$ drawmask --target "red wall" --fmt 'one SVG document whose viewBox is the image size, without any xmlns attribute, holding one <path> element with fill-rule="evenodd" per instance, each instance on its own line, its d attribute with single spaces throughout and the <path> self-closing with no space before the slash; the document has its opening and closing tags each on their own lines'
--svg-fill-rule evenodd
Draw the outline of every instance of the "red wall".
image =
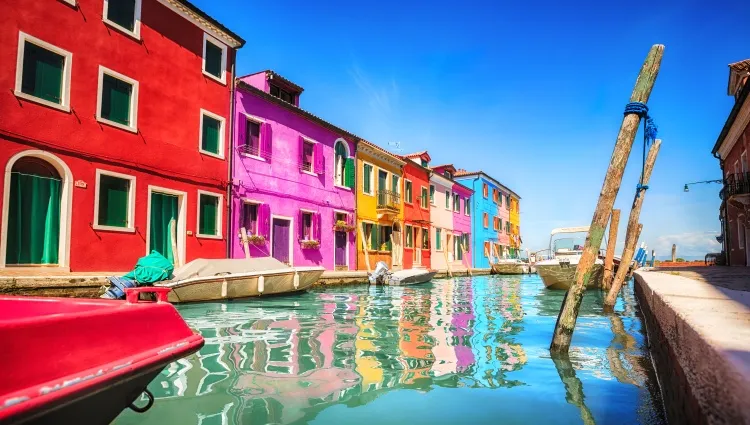
<svg viewBox="0 0 750 425">
<path fill-rule="evenodd" d="M 750 217 L 731 203 L 728 203 L 727 207 L 728 225 L 728 244 L 727 244 L 729 264 L 734 266 L 741 265 L 747 265 L 746 249 L 750 249 L 747 245 L 747 240 L 745 247 L 739 248 L 739 228 L 737 220 L 742 218 L 744 223 L 743 227 L 750 227 Z M 740 173 L 742 169 L 741 160 L 741 153 L 750 147 L 750 125 L 745 128 L 744 133 L 735 144 L 725 159 L 724 168 L 725 178 L 735 173 L 734 163 L 740 161 Z"/>
<path fill-rule="evenodd" d="M 421 220 L 429 223 L 430 219 L 429 199 L 427 209 L 422 209 L 420 205 L 421 187 L 423 186 L 427 188 L 429 197 L 429 175 L 426 169 L 419 166 L 409 159 L 405 159 L 406 163 L 404 167 L 404 179 L 412 181 L 412 204 L 404 202 L 404 220 L 405 224 L 413 225 L 419 227 L 426 227 L 430 229 L 429 224 L 416 223 Z M 410 248 L 405 248 L 403 261 L 405 270 L 413 267 L 414 261 L 414 250 Z M 422 266 L 430 269 L 430 249 L 422 249 Z M 417 245 L 416 239 L 413 245 Z"/>
<path fill-rule="evenodd" d="M 70 266 L 72 271 L 127 270 L 146 251 L 147 187 L 154 185 L 187 192 L 187 230 L 196 232 L 197 189 L 225 194 L 229 162 L 198 153 L 200 108 L 227 118 L 224 138 L 226 159 L 229 144 L 230 88 L 202 75 L 203 30 L 154 0 L 143 0 L 140 41 L 117 31 L 102 22 L 103 0 L 78 0 L 79 6 L 75 8 L 60 0 L 40 1 L 10 0 L 3 3 L 0 15 L 0 43 L 6 47 L 0 51 L 0 166 L 4 170 L 10 157 L 23 150 L 36 149 L 48 151 L 62 159 L 70 169 L 75 181 L 82 180 L 88 188 L 74 187 Z M 19 30 L 72 53 L 72 71 L 69 113 L 43 106 L 14 96 L 17 50 Z M 136 179 L 136 234 L 92 230 L 96 168 L 134 175 Z M 101 124 L 95 120 L 96 111 L 99 64 L 139 81 L 137 122 L 138 134 Z M 225 256 L 226 240 L 197 239 L 193 236 L 186 236 L 187 261 L 199 257 L 216 258 Z M 228 50 L 227 82 L 231 81 L 233 50 Z M 223 225 L 227 222 L 226 212 L 222 211 Z"/>
</svg>

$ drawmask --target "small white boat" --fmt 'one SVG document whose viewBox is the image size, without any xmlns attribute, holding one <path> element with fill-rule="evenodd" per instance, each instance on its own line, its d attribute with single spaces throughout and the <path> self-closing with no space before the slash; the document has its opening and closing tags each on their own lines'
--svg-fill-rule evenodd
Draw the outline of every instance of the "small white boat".
<svg viewBox="0 0 750 425">
<path fill-rule="evenodd" d="M 530 274 L 530 265 L 526 263 L 519 259 L 500 259 L 491 265 L 491 274 L 507 275 L 511 275 Z"/>
<path fill-rule="evenodd" d="M 561 228 L 552 229 L 549 250 L 552 258 L 535 262 L 535 268 L 547 289 L 560 289 L 565 290 L 569 289 L 575 278 L 575 273 L 583 251 L 583 243 L 585 239 L 571 237 L 554 239 L 557 234 L 588 233 L 589 226 Z M 597 258 L 593 267 L 591 278 L 587 285 L 587 289 L 600 288 L 602 283 L 604 262 L 601 258 Z M 535 256 L 539 258 L 539 253 Z"/>
<path fill-rule="evenodd" d="M 173 279 L 156 285 L 170 288 L 169 301 L 174 303 L 223 300 L 304 291 L 318 281 L 325 269 L 321 267 L 291 267 L 271 257 L 245 259 L 197 259 L 175 270 Z"/>
<path fill-rule="evenodd" d="M 391 272 L 388 269 L 386 263 L 381 261 L 377 263 L 375 270 L 368 277 L 371 284 L 375 284 L 397 286 L 401 286 L 418 284 L 428 282 L 433 279 L 437 272 L 424 269 L 410 269 Z"/>
</svg>

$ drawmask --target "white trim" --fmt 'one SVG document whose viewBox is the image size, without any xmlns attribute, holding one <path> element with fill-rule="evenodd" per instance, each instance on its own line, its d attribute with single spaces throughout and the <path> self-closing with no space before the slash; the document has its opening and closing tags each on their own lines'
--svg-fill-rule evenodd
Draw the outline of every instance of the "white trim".
<svg viewBox="0 0 750 425">
<path fill-rule="evenodd" d="M 293 245 L 294 221 L 292 217 L 271 214 L 270 222 L 269 241 L 269 253 L 272 258 L 273 256 L 273 223 L 274 219 L 289 221 L 289 261 L 290 265 L 293 265 L 294 251 Z"/>
<path fill-rule="evenodd" d="M 413 196 L 414 186 L 412 181 L 408 179 L 404 178 L 403 177 L 404 193 L 404 203 L 411 205 L 413 205 Z M 411 195 L 412 200 L 411 200 L 408 202 L 407 203 L 406 196 L 406 182 L 408 182 L 410 183 L 412 187 L 411 188 L 412 191 Z"/>
<path fill-rule="evenodd" d="M 13 166 L 18 160 L 24 157 L 35 157 L 46 161 L 54 167 L 62 178 L 60 213 L 60 229 L 58 253 L 58 264 L 62 269 L 70 266 L 70 245 L 71 235 L 73 180 L 72 174 L 67 164 L 58 157 L 48 152 L 37 150 L 26 150 L 13 155 L 7 162 L 4 178 L 3 204 L 2 215 L 2 226 L 0 234 L 0 268 L 6 267 L 6 261 L 8 226 L 9 202 L 11 174 Z"/>
<path fill-rule="evenodd" d="M 750 125 L 750 96 L 744 102 L 731 127 L 730 128 L 721 144 L 717 150 L 717 152 L 722 159 L 726 160 L 736 143 L 744 132 L 748 125 Z"/>
<path fill-rule="evenodd" d="M 63 2 L 73 7 L 77 7 L 77 0 L 60 0 Z"/>
<path fill-rule="evenodd" d="M 432 184 L 430 184 L 428 188 L 428 197 L 430 197 L 428 207 L 429 210 L 429 206 L 436 206 L 436 196 L 430 196 L 431 193 L 436 194 L 437 192 L 436 186 Z"/>
<path fill-rule="evenodd" d="M 176 231 L 177 235 L 177 256 L 180 260 L 180 264 L 185 264 L 186 240 L 186 229 L 187 193 L 183 191 L 179 191 L 167 188 L 152 185 L 148 185 L 147 213 L 146 248 L 146 254 L 150 254 L 150 237 L 151 197 L 152 193 L 160 193 L 170 195 L 174 195 L 178 197 L 179 209 L 177 220 L 177 227 Z"/>
<path fill-rule="evenodd" d="M 113 231 L 131 233 L 135 233 L 134 221 L 135 211 L 136 177 L 134 176 L 96 168 L 95 189 L 93 228 L 97 230 Z M 98 224 L 100 181 L 101 175 L 109 176 L 125 180 L 129 180 L 128 207 L 128 222 L 126 227 L 122 227 L 102 225 Z"/>
<path fill-rule="evenodd" d="M 374 184 L 375 180 L 375 172 L 376 168 L 373 164 L 363 160 L 361 160 L 363 165 L 362 178 L 362 194 L 373 197 L 375 196 Z M 364 189 L 365 174 L 364 169 L 365 164 L 369 165 L 372 169 L 370 181 L 370 192 L 366 192 Z"/>
<path fill-rule="evenodd" d="M 447 206 L 446 204 L 445 210 L 450 211 L 452 211 L 451 204 L 453 200 L 452 197 L 452 192 L 449 190 L 445 190 L 446 200 Z"/>
<path fill-rule="evenodd" d="M 195 233 L 196 237 L 207 239 L 223 239 L 222 225 L 223 221 L 223 194 L 218 194 L 214 192 L 205 191 L 199 189 L 197 192 L 197 198 L 196 207 L 197 211 L 196 220 L 196 226 Z M 200 217 L 201 213 L 200 208 L 200 195 L 212 196 L 218 199 L 217 207 L 218 211 L 216 222 L 218 235 L 208 235 L 199 233 L 200 223 Z"/>
<path fill-rule="evenodd" d="M 264 202 L 248 198 L 241 198 L 241 199 L 243 203 L 251 204 L 260 205 L 264 204 Z"/>
<path fill-rule="evenodd" d="M 334 182 L 334 186 L 339 188 L 348 190 L 353 192 L 353 188 L 346 187 L 345 184 L 346 173 L 345 168 L 346 159 L 352 158 L 348 143 L 344 138 L 339 137 L 334 141 L 333 146 L 334 153 L 333 160 L 333 170 L 332 174 Z M 337 171 L 336 163 L 337 157 L 336 150 L 336 146 L 339 142 L 342 143 L 345 148 L 346 152 L 341 176 L 341 185 L 337 180 Z M 356 169 L 357 165 L 355 159 L 354 164 L 355 170 L 355 188 L 356 186 Z"/>
<path fill-rule="evenodd" d="M 137 118 L 139 83 L 133 79 L 103 66 L 99 64 L 98 83 L 97 98 L 96 121 L 134 133 L 138 133 L 137 122 Z M 103 81 L 104 73 L 132 85 L 130 112 L 130 125 L 125 125 L 112 121 L 101 116 Z"/>
<path fill-rule="evenodd" d="M 199 142 L 198 147 L 200 153 L 220 159 L 225 160 L 225 130 L 226 122 L 225 118 L 202 108 L 200 110 L 199 135 L 198 140 Z M 219 153 L 217 154 L 202 149 L 203 123 L 203 119 L 204 115 L 214 119 L 220 122 L 219 139 L 218 147 Z"/>
<path fill-rule="evenodd" d="M 103 0 L 103 6 L 102 21 L 108 25 L 111 26 L 119 31 L 140 41 L 141 14 L 141 10 L 142 0 L 135 0 L 134 21 L 134 27 L 133 31 L 123 27 L 115 22 L 111 21 L 107 18 L 108 10 L 108 4 L 109 0 Z"/>
<path fill-rule="evenodd" d="M 314 176 L 318 176 L 317 171 L 315 168 L 315 145 L 319 143 L 313 139 L 307 137 L 303 135 L 299 135 L 303 140 L 302 152 L 299 153 L 301 157 L 304 152 L 304 144 L 307 143 L 311 144 L 313 148 L 312 155 L 312 160 L 310 164 L 310 168 L 314 171 L 309 171 L 302 168 L 302 164 L 300 164 L 300 171 L 303 173 Z"/>
<path fill-rule="evenodd" d="M 413 232 L 414 227 L 410 224 L 404 224 L 404 249 L 414 249 Z M 411 236 L 412 242 L 412 246 L 407 246 L 406 243 L 408 239 L 407 235 Z M 408 227 L 409 231 L 406 231 Z M 412 261 L 414 261 L 414 258 L 412 258 Z"/>
<path fill-rule="evenodd" d="M 19 31 L 14 95 L 21 98 L 46 106 L 61 110 L 66 112 L 70 112 L 70 94 L 72 67 L 72 53 L 48 43 L 21 31 Z M 23 62 L 26 41 L 64 57 L 63 80 L 61 86 L 61 104 L 59 104 L 22 92 Z"/>
<path fill-rule="evenodd" d="M 421 185 L 420 186 L 420 208 L 423 210 L 429 211 L 430 206 L 429 195 L 429 188 L 425 186 Z M 422 204 L 423 198 L 423 194 L 422 196 L 423 190 L 425 194 L 426 192 L 426 197 L 424 200 L 425 204 L 426 202 L 426 207 L 423 207 Z"/>
<path fill-rule="evenodd" d="M 245 198 L 241 198 L 240 220 L 244 219 L 244 209 L 245 205 L 252 205 L 256 206 L 256 216 L 255 229 L 246 229 L 246 231 L 253 235 L 258 235 L 258 223 L 257 219 L 258 211 L 257 207 L 263 204 L 263 202 L 253 200 Z"/>
<path fill-rule="evenodd" d="M 345 231 L 345 241 L 346 243 L 345 248 L 346 264 L 347 270 L 351 270 L 350 264 L 349 243 L 349 236 Z M 333 231 L 334 235 L 333 252 L 333 269 L 335 270 L 337 265 L 336 264 L 336 256 L 335 252 L 336 248 L 335 233 L 337 232 Z M 344 214 L 348 218 L 352 213 L 347 211 L 342 210 L 334 209 L 333 210 L 335 214 Z M 334 215 L 334 226 L 336 221 L 336 217 Z M 322 214 L 321 216 L 321 226 L 322 224 Z"/>
<path fill-rule="evenodd" d="M 202 56 L 202 74 L 224 85 L 226 84 L 227 64 L 227 45 L 205 32 L 203 33 Z M 218 77 L 206 71 L 206 43 L 209 42 L 217 47 L 221 49 L 221 76 Z"/>
<path fill-rule="evenodd" d="M 240 112 L 241 115 L 244 115 L 245 119 L 244 123 L 246 127 L 247 121 L 252 121 L 259 125 L 259 153 L 260 151 L 260 140 L 262 136 L 262 124 L 266 123 L 265 119 L 243 112 Z M 266 159 L 259 156 L 246 153 L 240 151 L 240 155 L 246 157 L 261 161 L 266 162 Z M 243 140 L 237 142 L 243 144 L 246 142 Z"/>
<path fill-rule="evenodd" d="M 314 216 L 319 212 L 307 209 L 302 208 L 298 209 L 305 215 L 310 215 L 310 234 L 306 235 L 303 234 L 303 239 L 299 240 L 299 242 L 306 241 L 313 241 L 317 240 L 313 238 L 315 225 L 314 220 Z M 321 230 L 321 239 L 322 237 L 322 228 Z M 321 226 L 322 224 L 322 216 L 321 218 Z M 301 225 L 304 226 L 304 221 Z M 318 240 L 319 244 L 322 241 Z M 304 227 L 303 232 L 304 234 Z"/>
<path fill-rule="evenodd" d="M 198 16 L 194 16 L 195 14 L 183 5 L 178 3 L 174 0 L 159 0 L 157 1 L 190 22 L 202 30 L 209 33 L 217 38 L 223 38 L 232 43 L 232 47 L 237 48 L 241 47 L 241 42 L 220 31 L 202 17 Z"/>
<path fill-rule="evenodd" d="M 306 213 L 318 214 L 318 211 L 314 210 L 312 210 L 304 208 L 300 208 L 299 210 Z"/>
</svg>

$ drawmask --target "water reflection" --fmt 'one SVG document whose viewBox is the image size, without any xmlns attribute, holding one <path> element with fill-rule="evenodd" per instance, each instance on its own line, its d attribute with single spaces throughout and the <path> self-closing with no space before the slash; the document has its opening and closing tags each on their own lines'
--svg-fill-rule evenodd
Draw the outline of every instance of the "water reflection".
<svg viewBox="0 0 750 425">
<path fill-rule="evenodd" d="M 575 340 L 570 359 L 550 359 L 546 349 L 563 294 L 544 290 L 537 277 L 480 277 L 444 280 L 413 287 L 347 287 L 286 297 L 264 298 L 239 302 L 196 304 L 178 307 L 188 324 L 202 333 L 207 343 L 198 354 L 171 364 L 149 386 L 157 401 L 151 411 L 142 415 L 125 411 L 116 424 L 290 424 L 314 422 L 325 410 L 325 423 L 349 423 L 354 409 L 378 405 L 378 413 L 367 417 L 366 423 L 403 423 L 404 406 L 394 409 L 403 395 L 393 398 L 390 393 L 407 390 L 420 395 L 420 417 L 410 423 L 439 421 L 444 391 L 468 411 L 487 413 L 473 422 L 497 423 L 497 414 L 518 415 L 531 423 L 546 408 L 553 418 L 593 423 L 597 410 L 585 402 L 584 386 L 593 391 L 614 391 L 632 406 L 621 405 L 636 422 L 646 415 L 651 423 L 662 423 L 657 394 L 654 390 L 640 325 L 633 308 L 619 305 L 614 315 L 603 316 L 600 299 L 586 295 L 579 324 L 583 340 Z M 518 400 L 513 403 L 487 406 L 484 391 L 504 388 L 494 397 Z M 551 366 L 557 371 L 557 385 L 545 372 Z M 563 410 L 566 403 L 576 407 L 579 415 Z M 525 407 L 540 408 L 540 413 L 522 413 Z M 635 301 L 625 296 L 625 303 Z"/>
</svg>

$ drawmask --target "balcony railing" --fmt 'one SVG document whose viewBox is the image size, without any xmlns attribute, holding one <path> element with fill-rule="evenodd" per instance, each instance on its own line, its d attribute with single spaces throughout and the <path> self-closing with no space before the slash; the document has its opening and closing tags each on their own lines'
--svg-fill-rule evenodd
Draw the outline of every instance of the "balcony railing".
<svg viewBox="0 0 750 425">
<path fill-rule="evenodd" d="M 735 174 L 728 175 L 724 182 L 724 197 L 728 199 L 729 198 L 736 195 L 750 194 L 750 173 L 737 173 Z"/>
<path fill-rule="evenodd" d="M 393 212 L 399 212 L 401 207 L 400 202 L 400 197 L 399 193 L 391 191 L 386 190 L 382 190 L 377 192 L 377 203 L 376 208 L 379 210 L 387 210 Z"/>
</svg>

